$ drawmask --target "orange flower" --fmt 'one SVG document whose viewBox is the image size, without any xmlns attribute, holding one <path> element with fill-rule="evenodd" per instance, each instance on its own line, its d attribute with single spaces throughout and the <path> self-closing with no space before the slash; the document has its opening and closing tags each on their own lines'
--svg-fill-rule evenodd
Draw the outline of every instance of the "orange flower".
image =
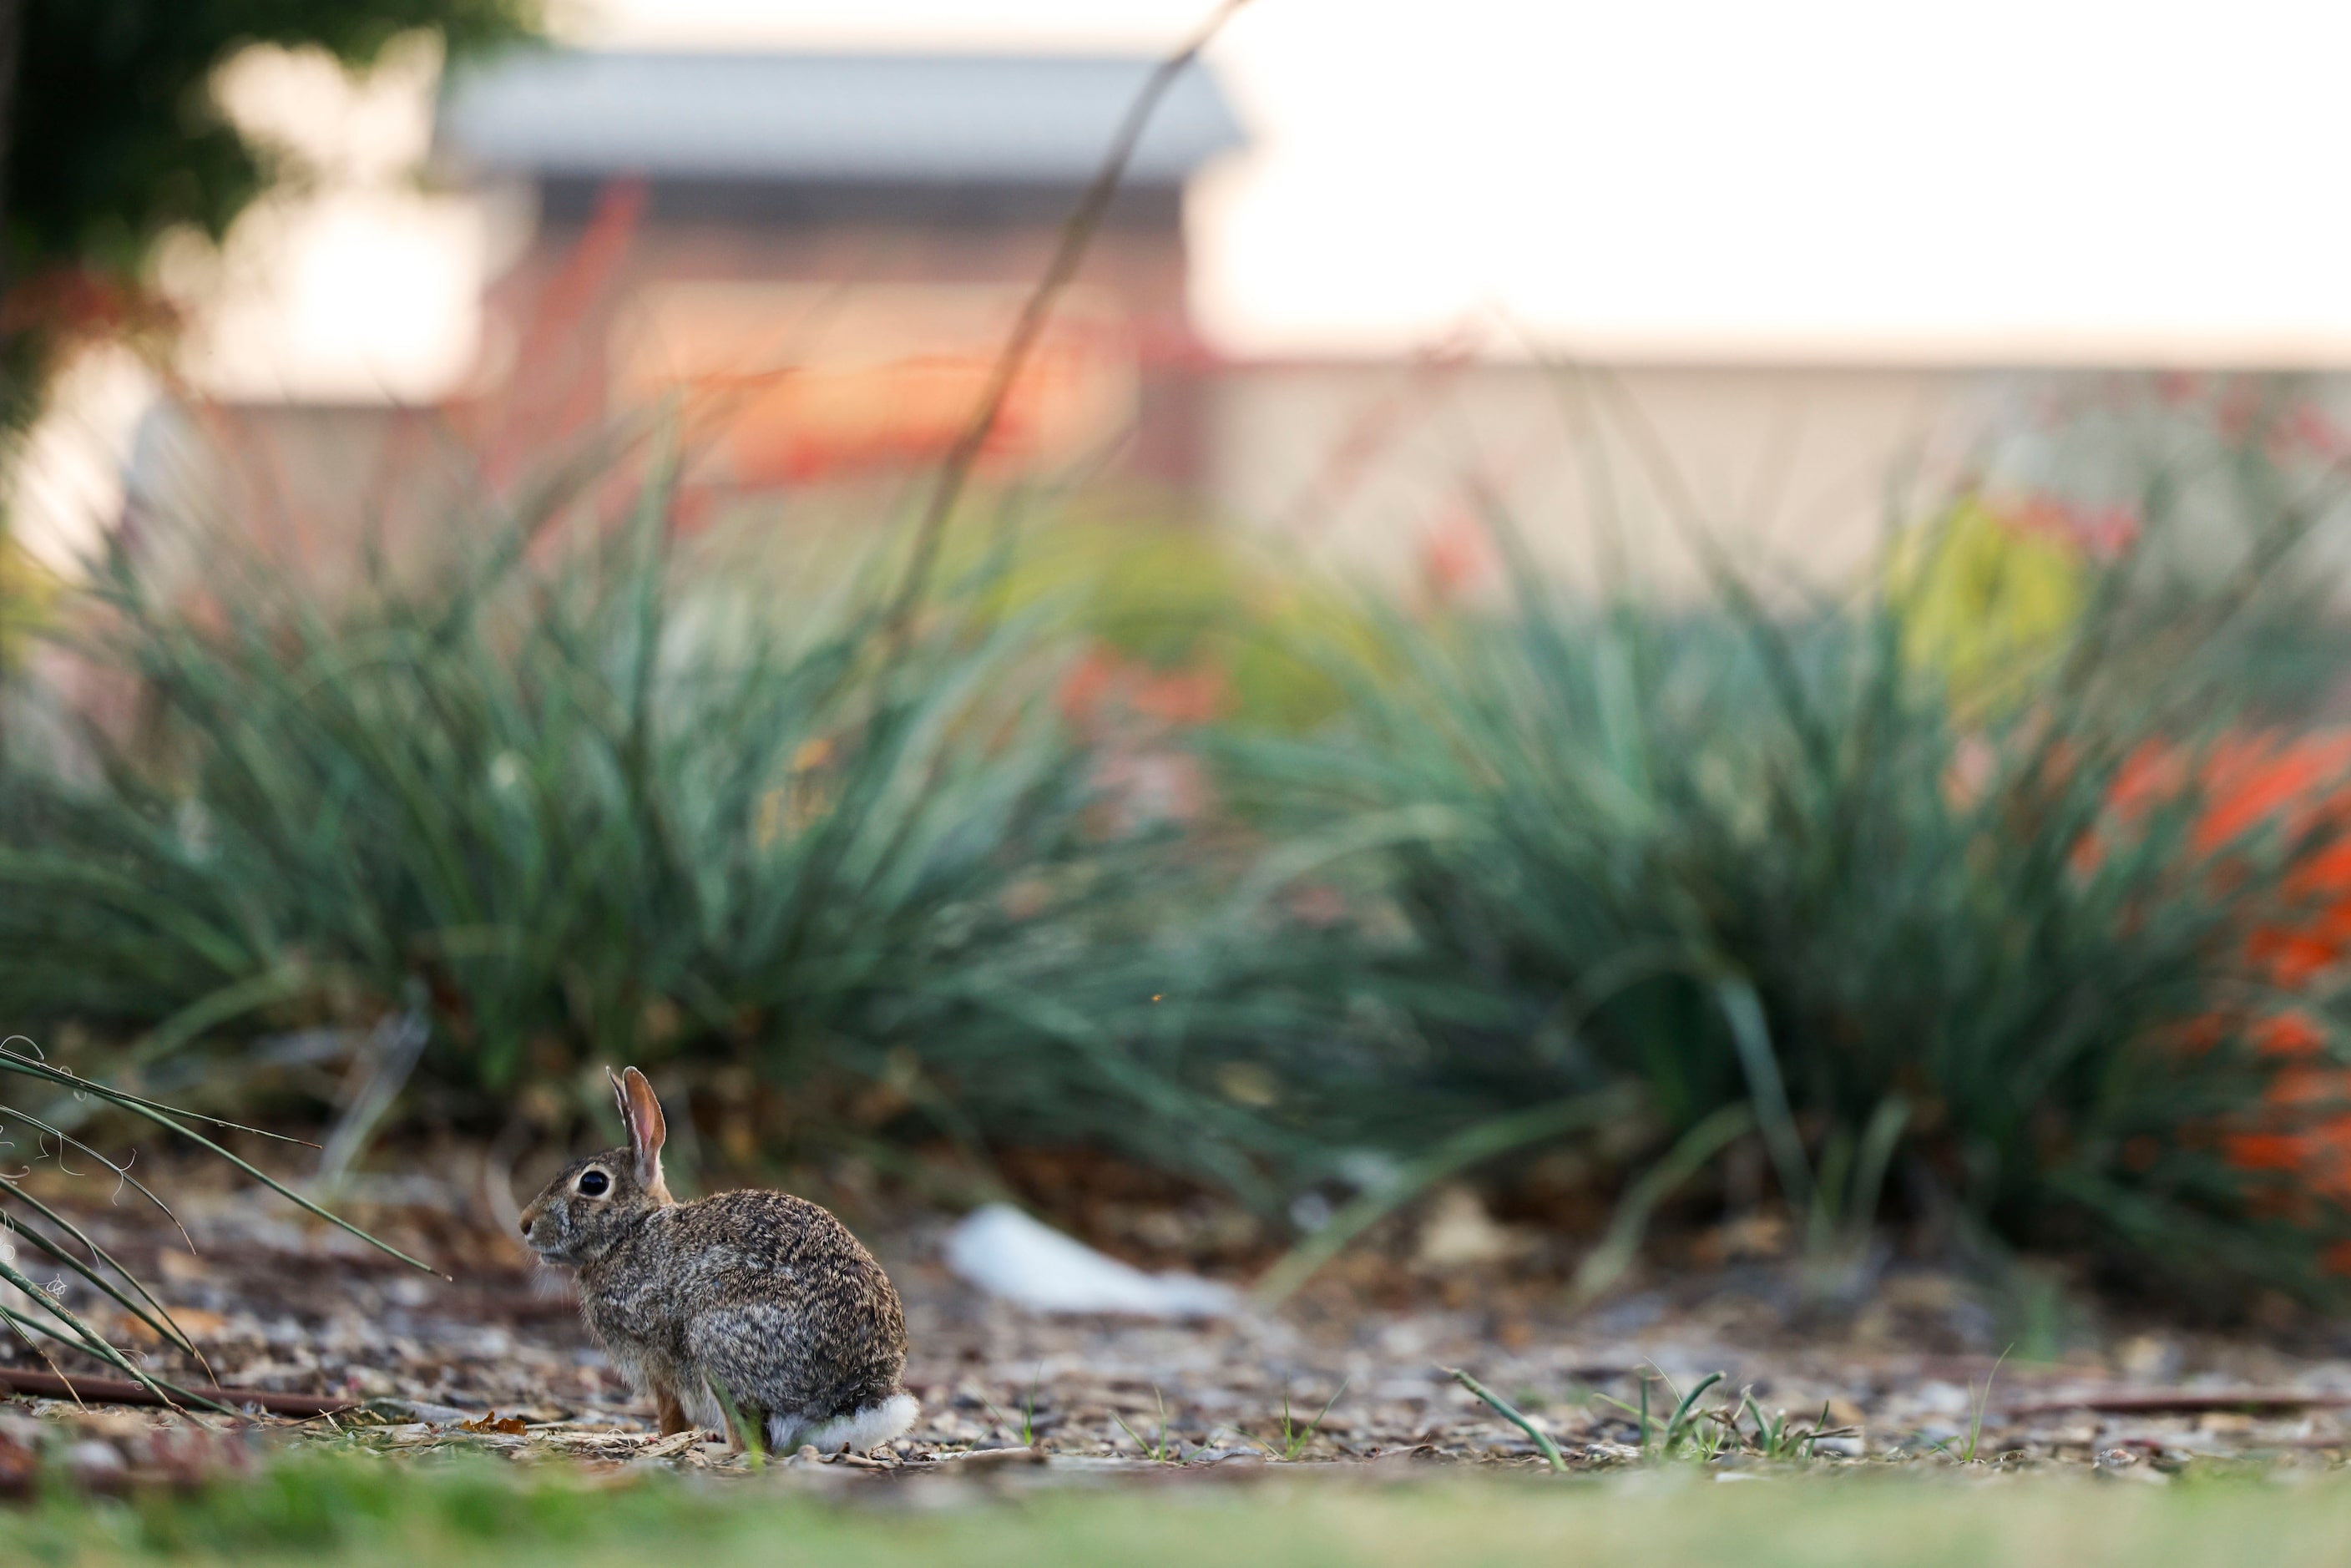
<svg viewBox="0 0 2351 1568">
<path fill-rule="evenodd" d="M 2111 800 L 2126 822 L 2199 781 L 2207 803 L 2190 832 L 2190 849 L 2199 859 L 2215 856 L 2254 831 L 2273 828 L 2315 841 L 2283 883 L 2287 896 L 2314 907 L 2288 925 L 2256 929 L 2247 939 L 2247 956 L 2261 972 L 2282 988 L 2302 990 L 2351 956 L 2351 734 L 2292 737 L 2255 734 L 2231 738 L 2210 751 L 2192 775 L 2189 759 L 2175 749 L 2150 745 L 2128 759 L 2117 775 Z M 2303 1009 L 2290 1009 L 2262 1017 L 2199 1019 L 2185 1033 L 2189 1049 L 2216 1042 L 2233 1028 L 2243 1030 L 2257 1051 L 2279 1062 L 2264 1095 L 2270 1124 L 2232 1134 L 2222 1140 L 2224 1155 L 2240 1169 L 2296 1177 L 2294 1187 L 2262 1196 L 2260 1213 L 2309 1221 L 2318 1199 L 2351 1206 L 2351 1071 L 2317 1063 L 2326 1040 L 2317 1019 Z M 2329 1252 L 2323 1265 L 2332 1272 L 2351 1273 L 2351 1242 Z M 2103 847 L 2091 841 L 2075 852 L 2076 869 L 2094 869 Z"/>
<path fill-rule="evenodd" d="M 1489 575 L 1496 565 L 1492 545 L 1480 520 L 1466 505 L 1457 505 L 1447 509 L 1423 535 L 1418 545 L 1418 569 L 1422 585 L 1433 603 L 1443 604 L 1455 601 Z"/>
</svg>

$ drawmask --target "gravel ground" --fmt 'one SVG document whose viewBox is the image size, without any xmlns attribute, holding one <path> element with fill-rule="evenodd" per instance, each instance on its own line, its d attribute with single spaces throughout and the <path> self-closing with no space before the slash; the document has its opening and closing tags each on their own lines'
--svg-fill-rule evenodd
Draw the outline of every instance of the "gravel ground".
<svg viewBox="0 0 2351 1568">
<path fill-rule="evenodd" d="M 919 1425 L 889 1450 L 823 1460 L 838 1475 L 959 1468 L 1078 1477 L 1111 1470 L 1235 1474 L 1269 1462 L 1544 1464 L 1533 1440 L 1447 1375 L 1458 1365 L 1530 1415 L 1575 1469 L 1636 1461 L 1643 1377 L 1656 1417 L 1708 1374 L 1724 1375 L 1698 1407 L 1710 1411 L 1744 1389 L 1762 1414 L 1826 1432 L 1810 1448 L 1813 1462 L 1952 1463 L 1983 1410 L 1975 1454 L 2009 1469 L 2075 1467 L 2156 1480 L 2196 1464 L 2335 1468 L 2351 1449 L 2351 1359 L 2288 1352 L 2273 1343 L 2157 1329 L 2090 1339 L 2060 1362 L 1994 1366 L 1991 1308 L 1950 1276 L 1888 1270 L 1866 1298 L 1833 1315 L 1799 1311 L 1785 1269 L 1756 1264 L 1654 1281 L 1580 1313 L 1492 1261 L 1421 1273 L 1375 1249 L 1341 1264 L 1278 1315 L 1184 1323 L 1033 1317 L 976 1294 L 938 1262 L 940 1221 L 914 1219 L 875 1239 L 907 1305 Z M 646 1409 L 584 1335 L 559 1281 L 538 1275 L 460 1189 L 418 1180 L 363 1190 L 354 1207 L 379 1232 L 455 1274 L 454 1283 L 413 1271 L 263 1194 L 193 1194 L 175 1205 L 194 1252 L 130 1199 L 75 1210 L 92 1234 L 153 1281 L 225 1386 L 338 1396 L 356 1408 L 308 1422 L 262 1418 L 245 1435 L 201 1431 L 170 1414 L 28 1399 L 0 1406 L 0 1487 L 15 1449 L 68 1441 L 86 1481 L 241 1464 L 259 1434 L 320 1435 L 403 1452 L 465 1447 L 607 1467 L 640 1463 L 730 1469 L 746 1461 L 691 1435 L 658 1438 Z M 141 1334 L 93 1292 L 69 1281 L 68 1301 L 128 1343 Z M 1718 1467 L 1762 1463 L 1750 1443 L 1725 1443 Z M 23 1344 L 0 1343 L 0 1366 L 40 1367 Z M 195 1370 L 152 1351 L 150 1367 L 186 1382 Z M 96 1370 L 59 1355 L 66 1373 Z"/>
</svg>

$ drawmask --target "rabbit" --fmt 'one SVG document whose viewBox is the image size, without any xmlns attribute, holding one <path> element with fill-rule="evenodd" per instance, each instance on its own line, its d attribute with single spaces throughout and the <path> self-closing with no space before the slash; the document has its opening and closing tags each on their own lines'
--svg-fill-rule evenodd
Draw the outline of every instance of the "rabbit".
<svg viewBox="0 0 2351 1568">
<path fill-rule="evenodd" d="M 662 1173 L 664 1114 L 645 1075 L 632 1066 L 611 1079 L 629 1143 L 570 1163 L 520 1215 L 523 1239 L 542 1262 L 575 1271 L 583 1318 L 591 1334 L 656 1406 L 664 1435 L 698 1428 L 723 1431 L 736 1452 L 755 1440 L 773 1452 L 870 1450 L 904 1433 L 918 1416 L 918 1401 L 901 1385 L 906 1343 L 901 1302 L 881 1266 L 847 1228 L 823 1207 L 779 1192 L 738 1189 L 680 1205 L 670 1194 Z"/>
</svg>

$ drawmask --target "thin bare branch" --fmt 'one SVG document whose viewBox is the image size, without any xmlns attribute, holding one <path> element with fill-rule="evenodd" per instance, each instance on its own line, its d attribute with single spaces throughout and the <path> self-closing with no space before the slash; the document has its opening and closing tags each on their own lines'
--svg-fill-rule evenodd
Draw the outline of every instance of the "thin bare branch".
<svg viewBox="0 0 2351 1568">
<path fill-rule="evenodd" d="M 1160 63 L 1134 99 L 1094 177 L 1063 226 L 1054 256 L 1028 298 L 997 359 L 975 413 L 947 454 L 915 533 L 912 553 L 886 622 L 893 650 L 905 648 L 945 533 L 978 459 L 998 425 L 1013 386 L 1050 320 L 1055 302 L 1075 273 L 1122 183 L 1136 146 L 1166 92 L 1247 0 L 1224 0 L 1187 43 Z"/>
</svg>

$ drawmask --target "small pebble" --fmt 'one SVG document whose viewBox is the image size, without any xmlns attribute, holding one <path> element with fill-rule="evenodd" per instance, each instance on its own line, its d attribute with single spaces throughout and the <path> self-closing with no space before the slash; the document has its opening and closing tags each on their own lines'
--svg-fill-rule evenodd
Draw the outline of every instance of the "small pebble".
<svg viewBox="0 0 2351 1568">
<path fill-rule="evenodd" d="M 89 1487 L 103 1487 L 120 1479 L 127 1469 L 127 1464 L 120 1453 L 110 1444 L 96 1439 L 84 1439 L 69 1445 L 62 1457 L 65 1468 L 79 1484 Z"/>
</svg>

